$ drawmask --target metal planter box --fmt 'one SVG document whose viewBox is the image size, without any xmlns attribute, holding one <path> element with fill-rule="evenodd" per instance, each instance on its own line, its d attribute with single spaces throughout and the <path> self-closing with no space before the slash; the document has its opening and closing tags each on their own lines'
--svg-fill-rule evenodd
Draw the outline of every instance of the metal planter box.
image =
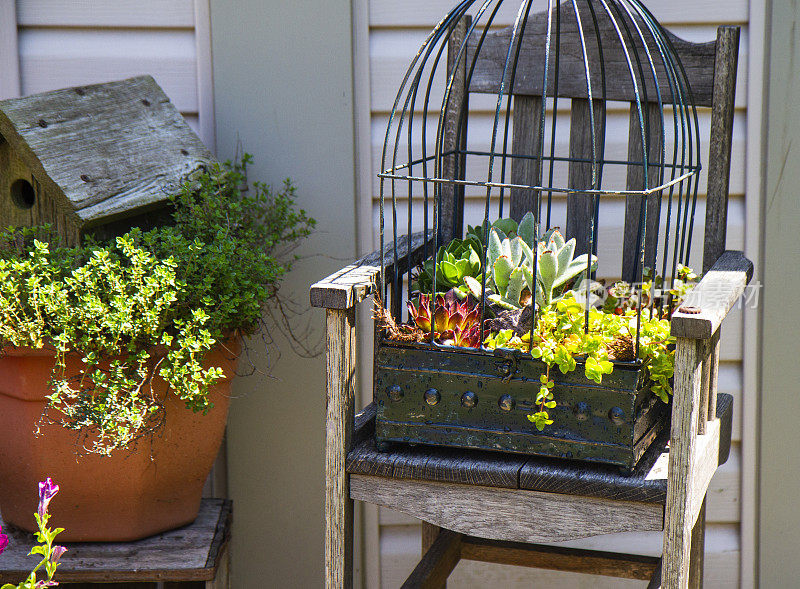
<svg viewBox="0 0 800 589">
<path fill-rule="evenodd" d="M 401 344 L 379 339 L 375 356 L 374 391 L 377 408 L 376 437 L 378 443 L 398 442 L 490 450 L 573 459 L 617 465 L 630 471 L 647 448 L 668 424 L 669 409 L 650 389 L 644 368 L 628 363 L 618 363 L 611 375 L 605 375 L 601 386 L 585 378 L 581 366 L 566 376 L 556 369 L 550 371 L 555 382 L 554 395 L 558 405 L 548 413 L 555 422 L 540 432 L 526 417 L 536 411 L 535 399 L 546 367 L 541 361 L 504 350 L 494 355 L 457 348 L 433 348 L 428 345 Z"/>
</svg>

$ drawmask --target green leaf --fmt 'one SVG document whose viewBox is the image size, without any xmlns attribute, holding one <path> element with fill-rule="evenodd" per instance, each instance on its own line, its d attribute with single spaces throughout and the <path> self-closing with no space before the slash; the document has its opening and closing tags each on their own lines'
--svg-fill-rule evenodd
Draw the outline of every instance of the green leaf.
<svg viewBox="0 0 800 589">
<path fill-rule="evenodd" d="M 507 256 L 502 256 L 498 258 L 493 267 L 493 276 L 494 282 L 497 287 L 498 293 L 505 293 L 510 279 L 511 273 L 514 268 L 511 260 Z"/>
<path fill-rule="evenodd" d="M 529 210 L 523 217 L 518 226 L 517 233 L 521 239 L 525 242 L 529 249 L 536 243 L 535 226 L 535 219 L 532 213 Z"/>
</svg>

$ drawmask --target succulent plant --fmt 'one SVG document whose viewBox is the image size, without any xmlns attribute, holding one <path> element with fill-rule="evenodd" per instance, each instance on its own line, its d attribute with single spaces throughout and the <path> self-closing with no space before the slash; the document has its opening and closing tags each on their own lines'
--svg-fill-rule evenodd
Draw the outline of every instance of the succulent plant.
<svg viewBox="0 0 800 589">
<path fill-rule="evenodd" d="M 483 225 L 474 227 L 468 225 L 467 233 L 467 237 L 477 239 L 481 246 L 484 245 L 484 236 L 488 234 L 491 230 L 497 232 L 500 239 L 521 237 L 531 249 L 535 243 L 536 227 L 535 218 L 531 212 L 528 212 L 521 220 L 519 224 L 511 218 L 506 218 L 497 220 L 489 227 L 488 221 L 484 221 Z"/>
<path fill-rule="evenodd" d="M 466 276 L 479 276 L 482 271 L 482 243 L 474 236 L 468 235 L 465 240 L 455 239 L 445 246 L 440 247 L 438 251 L 435 265 L 433 260 L 429 260 L 424 263 L 412 287 L 425 295 L 433 292 L 434 271 L 436 275 L 436 291 L 445 292 L 455 288 L 458 298 L 463 299 L 469 292 L 464 280 Z"/>
<path fill-rule="evenodd" d="M 533 276 L 534 254 L 527 240 L 527 224 L 533 220 L 529 213 L 523 219 L 519 226 L 520 233 L 514 237 L 502 237 L 499 229 L 491 229 L 488 250 L 488 272 L 486 278 L 486 299 L 502 308 L 512 310 L 521 308 L 529 304 L 535 286 L 538 305 L 546 307 L 563 295 L 566 288 L 587 269 L 588 258 L 585 254 L 574 258 L 575 240 L 566 241 L 557 229 L 552 229 L 545 233 L 539 241 L 534 240 L 538 259 L 535 281 Z M 464 280 L 474 296 L 480 300 L 484 293 L 481 283 L 482 277 L 465 276 Z M 592 269 L 596 264 L 596 258 L 592 255 Z"/>
<path fill-rule="evenodd" d="M 435 303 L 432 310 L 431 297 L 422 293 L 416 301 L 407 303 L 410 321 L 419 329 L 429 334 L 433 328 L 435 340 L 439 343 L 459 347 L 480 347 L 480 329 L 481 311 L 479 303 L 472 305 L 466 300 L 459 300 L 455 290 L 451 290 L 443 295 L 437 295 Z"/>
</svg>

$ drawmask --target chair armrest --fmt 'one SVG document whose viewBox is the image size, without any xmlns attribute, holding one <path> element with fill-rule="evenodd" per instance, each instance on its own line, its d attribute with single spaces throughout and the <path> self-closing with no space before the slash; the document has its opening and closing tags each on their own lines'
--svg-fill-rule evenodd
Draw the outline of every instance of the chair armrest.
<svg viewBox="0 0 800 589">
<path fill-rule="evenodd" d="M 717 330 L 735 303 L 743 293 L 752 276 L 753 264 L 739 251 L 726 251 L 717 260 L 709 272 L 705 274 L 698 285 L 690 292 L 684 302 L 672 316 L 671 325 L 671 336 L 696 339 L 710 339 Z"/>
<path fill-rule="evenodd" d="M 365 299 L 373 291 L 381 270 L 381 251 L 375 251 L 311 286 L 310 293 L 311 306 L 332 309 L 348 309 Z M 425 241 L 423 231 L 411 235 L 410 244 L 407 236 L 400 237 L 397 241 L 398 270 L 403 273 L 407 268 L 409 261 L 412 267 L 421 262 L 432 240 L 432 231 L 428 232 L 429 239 Z M 384 249 L 383 258 L 387 273 L 394 271 L 394 243 L 388 243 Z M 410 261 L 408 254 L 409 248 L 411 252 Z"/>
</svg>

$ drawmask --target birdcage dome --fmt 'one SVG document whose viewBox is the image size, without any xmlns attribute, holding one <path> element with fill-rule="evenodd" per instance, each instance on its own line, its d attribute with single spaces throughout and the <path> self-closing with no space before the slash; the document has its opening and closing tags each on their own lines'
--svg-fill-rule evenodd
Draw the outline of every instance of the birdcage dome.
<svg viewBox="0 0 800 589">
<path fill-rule="evenodd" d="M 531 211 L 540 233 L 556 225 L 578 242 L 578 251 L 602 252 L 601 209 L 606 198 L 639 211 L 627 223 L 623 267 L 617 274 L 631 280 L 641 277 L 644 267 L 663 262 L 665 271 L 689 258 L 701 163 L 697 107 L 710 105 L 712 77 L 684 62 L 683 47 L 690 45 L 663 29 L 648 9 L 638 0 L 463 0 L 436 25 L 415 56 L 402 81 L 386 131 L 380 171 L 382 243 L 406 229 L 435 231 L 438 245 L 463 235 L 463 202 L 483 199 L 482 216 L 487 220 L 511 217 L 518 220 Z"/>
</svg>

